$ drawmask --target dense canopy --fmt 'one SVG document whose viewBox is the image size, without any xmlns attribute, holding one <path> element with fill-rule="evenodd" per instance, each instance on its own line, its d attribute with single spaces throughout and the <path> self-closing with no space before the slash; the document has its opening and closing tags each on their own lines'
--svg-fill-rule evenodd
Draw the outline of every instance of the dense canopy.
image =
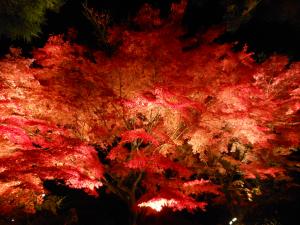
<svg viewBox="0 0 300 225">
<path fill-rule="evenodd" d="M 286 56 L 274 55 L 260 64 L 256 63 L 245 45 L 241 51 L 232 51 L 233 44 L 219 44 L 212 41 L 224 31 L 223 26 L 214 26 L 199 37 L 178 38 L 185 33 L 180 25 L 186 1 L 180 4 L 173 4 L 169 18 L 161 18 L 159 11 L 146 4 L 136 16 L 134 22 L 141 29 L 135 30 L 124 25 L 107 28 L 107 43 L 115 48 L 114 53 L 109 55 L 102 51 L 95 51 L 72 42 L 76 31 L 70 30 L 69 35 L 52 35 L 45 46 L 34 51 L 32 58 L 21 57 L 19 49 L 13 48 L 0 62 L 0 207 L 3 214 L 17 209 L 33 214 L 51 192 L 44 187 L 43 182 L 51 180 L 58 184 L 85 191 L 96 197 L 102 188 L 114 194 L 125 202 L 133 213 L 160 211 L 164 208 L 190 211 L 205 210 L 208 204 L 226 204 L 231 208 L 253 205 L 270 192 L 263 184 L 271 180 L 275 186 L 284 183 L 286 189 L 296 188 L 292 174 L 299 173 L 299 160 L 289 160 L 289 156 L 300 150 L 300 62 L 290 63 Z"/>
</svg>

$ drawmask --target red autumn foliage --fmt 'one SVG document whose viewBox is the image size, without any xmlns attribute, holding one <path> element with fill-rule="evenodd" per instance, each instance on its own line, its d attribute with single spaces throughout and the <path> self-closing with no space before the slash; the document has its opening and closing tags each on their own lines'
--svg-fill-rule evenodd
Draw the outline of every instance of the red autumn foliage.
<svg viewBox="0 0 300 225">
<path fill-rule="evenodd" d="M 186 44 L 176 38 L 183 32 L 176 21 L 182 9 L 174 4 L 174 13 L 169 20 L 155 23 L 139 32 L 123 28 L 122 45 L 111 58 L 100 52 L 94 52 L 69 41 L 64 41 L 62 36 L 52 36 L 44 47 L 35 51 L 33 60 L 15 56 L 0 60 L 0 147 L 0 206 L 2 211 L 25 206 L 26 211 L 34 211 L 34 206 L 42 203 L 43 181 L 48 180 L 62 181 L 71 188 L 81 188 L 92 194 L 102 184 L 129 204 L 132 209 L 139 210 L 148 203 L 158 202 L 175 210 L 205 208 L 206 202 L 197 201 L 197 197 L 210 193 L 213 197 L 222 196 L 227 187 L 235 185 L 220 183 L 221 178 L 231 178 L 235 174 L 241 174 L 240 182 L 245 182 L 249 179 L 287 179 L 283 167 L 288 163 L 285 156 L 300 145 L 299 107 L 300 63 L 288 64 L 287 57 L 273 56 L 262 64 L 255 64 L 247 50 L 232 52 L 230 43 L 221 45 L 211 42 L 219 31 L 216 27 L 204 35 L 201 47 L 185 52 L 181 50 Z M 104 169 L 98 159 L 92 143 L 102 147 Z M 137 18 L 141 25 L 149 19 Z"/>
<path fill-rule="evenodd" d="M 125 143 L 127 142 L 131 143 L 135 141 L 136 139 L 140 139 L 147 143 L 149 142 L 153 144 L 154 146 L 158 146 L 159 144 L 157 140 L 152 136 L 147 133 L 144 129 L 134 129 L 136 130 L 132 130 L 126 131 L 121 135 L 122 141 L 121 143 Z"/>
<path fill-rule="evenodd" d="M 34 212 L 36 204 L 42 204 L 44 194 L 48 192 L 43 188 L 42 182 L 48 180 L 62 180 L 63 183 L 73 188 L 83 189 L 90 194 L 97 195 L 96 188 L 102 186 L 100 180 L 103 175 L 103 169 L 100 164 L 95 151 L 92 147 L 88 146 L 70 135 L 69 132 L 45 121 L 28 119 L 24 117 L 16 116 L 11 116 L 7 117 L 2 117 L 0 129 L 1 135 L 1 146 L 6 146 L 1 152 L 0 164 L 1 172 L 1 202 L 0 206 L 4 212 L 17 208 L 24 208 L 25 211 Z"/>
</svg>

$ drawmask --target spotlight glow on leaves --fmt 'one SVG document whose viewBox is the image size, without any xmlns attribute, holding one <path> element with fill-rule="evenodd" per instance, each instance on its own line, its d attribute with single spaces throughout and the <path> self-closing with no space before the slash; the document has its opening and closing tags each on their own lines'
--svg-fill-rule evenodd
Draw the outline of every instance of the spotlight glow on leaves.
<svg viewBox="0 0 300 225">
<path fill-rule="evenodd" d="M 140 207 L 149 207 L 158 212 L 160 212 L 161 211 L 163 207 L 169 207 L 173 208 L 178 202 L 176 200 L 172 199 L 166 199 L 163 198 L 159 199 L 154 199 L 147 201 L 149 202 L 144 202 L 137 205 Z"/>
</svg>

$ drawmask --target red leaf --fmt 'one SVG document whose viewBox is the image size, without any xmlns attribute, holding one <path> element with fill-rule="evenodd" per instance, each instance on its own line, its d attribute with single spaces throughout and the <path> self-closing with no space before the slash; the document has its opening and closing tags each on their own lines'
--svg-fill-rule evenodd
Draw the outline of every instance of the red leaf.
<svg viewBox="0 0 300 225">
<path fill-rule="evenodd" d="M 153 136 L 148 133 L 143 129 L 137 129 L 133 130 L 126 131 L 121 135 L 122 139 L 122 143 L 131 142 L 133 142 L 138 139 L 142 139 L 144 143 L 149 143 L 149 142 L 153 144 L 154 146 L 158 146 L 159 144 L 159 143 Z"/>
</svg>

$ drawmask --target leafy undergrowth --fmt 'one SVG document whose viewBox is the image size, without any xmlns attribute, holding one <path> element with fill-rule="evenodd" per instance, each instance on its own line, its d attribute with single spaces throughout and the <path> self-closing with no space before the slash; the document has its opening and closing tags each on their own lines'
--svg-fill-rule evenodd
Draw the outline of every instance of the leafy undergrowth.
<svg viewBox="0 0 300 225">
<path fill-rule="evenodd" d="M 233 204 L 243 201 L 250 203 L 269 190 L 261 190 L 260 185 L 249 181 L 269 179 L 291 181 L 285 170 L 299 167 L 298 162 L 289 162 L 285 158 L 299 147 L 300 125 L 299 115 L 300 105 L 300 63 L 289 64 L 285 56 L 274 55 L 261 64 L 255 64 L 246 48 L 240 52 L 232 52 L 230 43 L 221 45 L 211 42 L 222 30 L 214 27 L 205 34 L 199 47 L 189 51 L 181 50 L 193 40 L 180 41 L 178 37 L 183 34 L 175 15 L 181 11 L 174 5 L 174 15 L 167 21 L 155 20 L 155 23 L 139 31 L 132 31 L 123 26 L 109 30 L 112 37 L 121 39 L 122 43 L 113 56 L 108 57 L 102 52 L 95 52 L 73 43 L 61 36 L 52 36 L 44 47 L 33 52 L 33 59 L 23 58 L 13 53 L 0 61 L 0 146 L 0 201 L 1 213 L 19 207 L 29 212 L 34 212 L 35 206 L 41 204 L 46 191 L 43 187 L 43 181 L 55 180 L 73 188 L 83 189 L 92 194 L 103 184 L 110 191 L 118 195 L 132 207 L 151 207 L 158 211 L 164 206 L 177 210 L 203 208 L 210 201 L 224 202 L 230 197 Z M 98 153 L 101 157 L 101 163 L 97 157 L 97 152 L 93 146 L 97 146 Z M 203 198 L 204 193 L 214 197 Z M 145 27 L 142 19 L 136 20 Z"/>
</svg>

